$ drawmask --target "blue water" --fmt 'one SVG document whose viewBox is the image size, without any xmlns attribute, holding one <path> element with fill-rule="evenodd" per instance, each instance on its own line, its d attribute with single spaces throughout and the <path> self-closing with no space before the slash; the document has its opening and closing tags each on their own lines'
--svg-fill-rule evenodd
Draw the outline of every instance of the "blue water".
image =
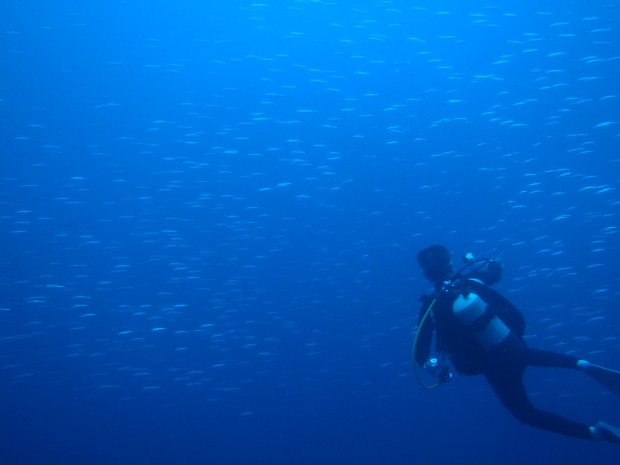
<svg viewBox="0 0 620 465">
<path fill-rule="evenodd" d="M 0 347 L 1 463 L 9 465 L 138 464 L 547 464 L 620 463 L 620 448 L 562 437 L 525 427 L 505 413 L 481 378 L 459 378 L 431 393 L 419 388 L 411 372 L 410 354 L 420 295 L 428 289 L 415 264 L 415 252 L 432 243 L 445 243 L 457 257 L 468 252 L 502 261 L 506 273 L 497 288 L 520 306 L 527 319 L 530 345 L 565 352 L 620 369 L 619 187 L 620 171 L 620 4 L 613 0 L 524 2 L 284 0 L 278 1 L 67 1 L 6 0 L 0 16 L 0 244 Z M 620 401 L 577 373 L 532 369 L 526 380 L 535 404 L 591 425 L 600 419 L 620 426 Z"/>
</svg>

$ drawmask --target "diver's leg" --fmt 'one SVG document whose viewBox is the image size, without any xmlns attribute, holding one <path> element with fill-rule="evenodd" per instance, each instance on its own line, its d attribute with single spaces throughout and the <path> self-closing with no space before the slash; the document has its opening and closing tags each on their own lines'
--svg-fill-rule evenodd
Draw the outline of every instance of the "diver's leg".
<svg viewBox="0 0 620 465">
<path fill-rule="evenodd" d="M 569 355 L 539 349 L 527 348 L 527 365 L 537 367 L 554 367 L 561 368 L 578 369 L 578 365 L 579 359 Z"/>
<path fill-rule="evenodd" d="M 588 426 L 536 408 L 531 403 L 523 386 L 522 378 L 525 367 L 514 368 L 502 367 L 488 371 L 485 375 L 490 385 L 506 409 L 519 421 L 533 427 L 569 436 L 586 439 L 593 439 L 592 431 Z"/>
</svg>

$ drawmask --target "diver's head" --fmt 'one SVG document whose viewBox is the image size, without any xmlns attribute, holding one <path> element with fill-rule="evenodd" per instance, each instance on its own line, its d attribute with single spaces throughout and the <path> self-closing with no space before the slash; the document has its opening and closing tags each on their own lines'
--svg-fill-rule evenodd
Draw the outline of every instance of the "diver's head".
<svg viewBox="0 0 620 465">
<path fill-rule="evenodd" d="M 441 245 L 432 245 L 419 251 L 417 255 L 417 261 L 422 270 L 424 277 L 430 281 L 436 286 L 440 285 L 445 281 L 451 278 L 453 271 L 453 265 L 451 256 L 447 248 Z"/>
</svg>

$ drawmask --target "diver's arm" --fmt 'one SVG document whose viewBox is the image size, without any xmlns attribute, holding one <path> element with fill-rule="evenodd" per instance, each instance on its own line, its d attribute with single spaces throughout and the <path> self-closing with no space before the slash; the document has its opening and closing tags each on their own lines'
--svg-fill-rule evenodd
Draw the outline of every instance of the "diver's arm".
<svg viewBox="0 0 620 465">
<path fill-rule="evenodd" d="M 504 296 L 495 290 L 485 285 L 476 279 L 469 279 L 468 283 L 471 289 L 483 299 L 488 304 L 490 309 L 518 336 L 523 337 L 525 332 L 526 323 L 522 312 L 511 302 Z"/>
</svg>

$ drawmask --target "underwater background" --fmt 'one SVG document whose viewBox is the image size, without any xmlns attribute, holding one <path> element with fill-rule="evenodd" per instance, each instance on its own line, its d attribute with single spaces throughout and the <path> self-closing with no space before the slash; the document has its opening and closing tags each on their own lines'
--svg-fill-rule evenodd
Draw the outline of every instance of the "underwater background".
<svg viewBox="0 0 620 465">
<path fill-rule="evenodd" d="M 527 321 L 527 338 L 531 346 L 571 353 L 620 370 L 620 223 L 620 3 L 615 1 L 299 0 L 135 0 L 3 0 L 0 18 L 0 416 L 0 463 L 10 465 L 139 464 L 548 464 L 620 463 L 619 447 L 564 437 L 522 426 L 503 409 L 482 378 L 459 377 L 431 392 L 419 388 L 412 373 L 411 350 L 421 294 L 429 290 L 414 261 L 418 249 L 442 242 L 458 257 L 468 253 L 502 261 L 505 276 L 496 287 L 522 309 Z M 620 401 L 576 371 L 529 369 L 525 378 L 534 404 L 589 424 L 602 420 L 620 426 Z"/>
</svg>

